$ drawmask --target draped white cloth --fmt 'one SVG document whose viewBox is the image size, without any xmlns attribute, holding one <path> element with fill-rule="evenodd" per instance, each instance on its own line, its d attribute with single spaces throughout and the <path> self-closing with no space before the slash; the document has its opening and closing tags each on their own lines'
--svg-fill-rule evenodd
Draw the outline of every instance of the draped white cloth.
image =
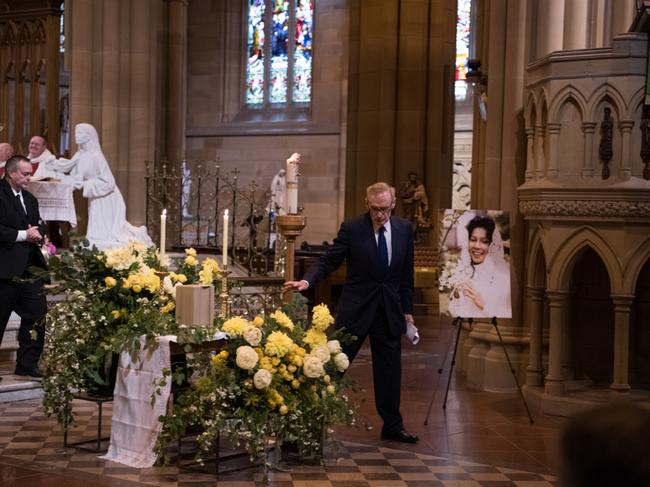
<svg viewBox="0 0 650 487">
<path fill-rule="evenodd" d="M 136 468 L 147 468 L 153 466 L 156 460 L 156 456 L 153 451 L 158 435 L 163 427 L 158 418 L 166 413 L 171 390 L 171 379 L 163 386 L 152 408 L 151 401 L 155 388 L 155 384 L 163 375 L 163 370 L 171 367 L 170 343 L 176 341 L 177 337 L 171 335 L 158 337 L 158 346 L 154 349 L 150 348 L 140 353 L 135 362 L 127 352 L 121 353 L 117 374 L 114 395 L 110 445 L 106 454 L 100 458 L 124 464 Z M 227 334 L 218 331 L 211 340 L 220 340 L 227 339 Z M 145 337 L 139 339 L 144 348 Z"/>
<path fill-rule="evenodd" d="M 39 210 L 42 219 L 46 221 L 66 221 L 70 223 L 73 228 L 77 225 L 77 220 L 73 196 L 73 184 L 64 182 L 36 181 L 31 181 L 28 188 L 31 193 L 36 197 L 39 203 Z"/>
<path fill-rule="evenodd" d="M 124 351 L 120 356 L 114 395 L 110 445 L 106 454 L 100 458 L 120 463 L 137 468 L 151 467 L 157 459 L 153 449 L 162 426 L 157 418 L 165 414 L 171 388 L 171 380 L 161 389 L 161 394 L 157 396 L 153 408 L 150 403 L 155 387 L 154 382 L 162 377 L 163 369 L 171 367 L 170 342 L 175 340 L 176 336 L 163 336 L 158 338 L 158 347 L 140 353 L 136 362 L 132 361 L 131 356 Z M 141 336 L 140 340 L 143 347 L 145 338 Z"/>
<path fill-rule="evenodd" d="M 137 240 L 150 247 L 153 243 L 144 226 L 136 227 L 130 224 L 126 219 L 126 208 L 124 200 L 101 148 L 96 130 L 91 124 L 81 123 L 76 125 L 76 141 L 79 148 L 68 164 L 65 159 L 60 160 L 60 165 L 66 164 L 71 166 L 71 175 L 83 191 L 83 196 L 88 199 L 88 224 L 86 237 L 92 245 L 102 249 L 123 245 L 132 240 Z"/>
</svg>

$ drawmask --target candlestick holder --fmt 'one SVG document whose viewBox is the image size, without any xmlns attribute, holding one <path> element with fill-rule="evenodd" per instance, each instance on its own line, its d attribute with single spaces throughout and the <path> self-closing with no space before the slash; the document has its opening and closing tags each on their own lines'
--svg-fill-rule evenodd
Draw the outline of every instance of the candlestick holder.
<svg viewBox="0 0 650 487">
<path fill-rule="evenodd" d="M 221 285 L 219 297 L 220 307 L 220 315 L 224 318 L 228 317 L 229 311 L 229 299 L 228 276 L 232 273 L 226 269 L 219 269 L 218 274 Z"/>
<path fill-rule="evenodd" d="M 289 214 L 287 215 L 280 215 L 276 217 L 276 223 L 281 233 L 286 238 L 285 280 L 290 281 L 294 281 L 294 265 L 295 243 L 296 238 L 301 235 L 302 231 L 306 225 L 306 217 L 300 214 Z M 293 291 L 287 291 L 284 296 L 284 302 L 289 303 L 292 301 Z"/>
<path fill-rule="evenodd" d="M 168 271 L 157 270 L 153 272 L 158 276 L 160 280 L 159 289 L 161 295 L 164 295 L 164 278 L 169 275 Z"/>
</svg>

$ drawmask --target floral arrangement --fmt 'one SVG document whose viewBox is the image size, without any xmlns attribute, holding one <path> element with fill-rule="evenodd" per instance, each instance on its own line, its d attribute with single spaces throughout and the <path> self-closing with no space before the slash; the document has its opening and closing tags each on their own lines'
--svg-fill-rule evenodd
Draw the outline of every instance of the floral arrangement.
<svg viewBox="0 0 650 487">
<path fill-rule="evenodd" d="M 55 416 L 65 428 L 73 421 L 71 402 L 75 391 L 102 392 L 113 389 L 110 379 L 111 367 L 115 373 L 118 354 L 125 350 L 136 354 L 140 347 L 139 336 L 147 336 L 145 347 L 152 346 L 157 335 L 174 334 L 186 342 L 200 341 L 211 331 L 202 327 L 190 328 L 178 325 L 175 320 L 175 285 L 193 281 L 203 269 L 196 262 L 196 274 L 166 273 L 159 260 L 157 248 L 133 242 L 121 247 L 100 251 L 83 240 L 74 245 L 73 251 L 50 257 L 48 276 L 54 284 L 48 288 L 48 292 L 60 298 L 49 310 L 46 319 L 44 352 L 41 361 L 45 374 L 42 384 L 44 392 L 43 404 L 46 414 Z"/>
<path fill-rule="evenodd" d="M 163 428 L 158 440 L 157 451 L 164 458 L 167 445 L 182 437 L 190 427 L 199 425 L 202 432 L 196 440 L 200 447 L 197 457 L 207 453 L 221 434 L 227 436 L 235 447 L 245 447 L 252 460 L 258 460 L 264 455 L 269 437 L 275 438 L 276 446 L 287 440 L 295 443 L 300 454 L 319 454 L 325 436 L 333 424 L 353 425 L 356 421 L 356 410 L 343 392 L 352 385 L 342 374 L 349 366 L 349 359 L 342 351 L 340 342 L 352 339 L 340 331 L 330 329 L 333 319 L 326 305 L 315 306 L 309 326 L 301 321 L 294 322 L 284 311 L 278 310 L 264 317 L 258 316 L 251 321 L 238 317 L 229 318 L 222 323 L 221 330 L 231 337 L 219 352 L 196 354 L 189 365 L 195 378 L 189 390 L 179 397 L 171 414 L 160 418 Z"/>
</svg>

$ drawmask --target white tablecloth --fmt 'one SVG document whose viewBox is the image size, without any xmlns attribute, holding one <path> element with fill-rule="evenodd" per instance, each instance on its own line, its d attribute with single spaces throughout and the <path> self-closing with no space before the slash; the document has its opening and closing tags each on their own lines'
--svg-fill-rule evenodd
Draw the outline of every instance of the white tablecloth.
<svg viewBox="0 0 650 487">
<path fill-rule="evenodd" d="M 162 426 L 158 419 L 161 415 L 165 415 L 171 388 L 171 380 L 168 380 L 166 385 L 156 397 L 155 405 L 151 407 L 151 399 L 154 392 L 154 382 L 163 377 L 163 369 L 171 367 L 170 342 L 176 341 L 177 336 L 160 336 L 158 342 L 159 346 L 140 353 L 137 361 L 133 361 L 128 353 L 123 352 L 120 357 L 114 394 L 110 446 L 107 453 L 100 458 L 120 463 L 137 468 L 149 468 L 157 461 L 153 449 Z M 224 339 L 228 336 L 218 332 L 213 339 L 218 340 Z M 140 341 L 143 347 L 145 338 L 141 337 Z"/>
<path fill-rule="evenodd" d="M 77 220 L 73 196 L 74 188 L 72 184 L 67 182 L 41 181 L 31 181 L 27 189 L 38 199 L 41 218 L 46 221 L 66 221 L 70 223 L 73 228 L 77 225 Z"/>
</svg>

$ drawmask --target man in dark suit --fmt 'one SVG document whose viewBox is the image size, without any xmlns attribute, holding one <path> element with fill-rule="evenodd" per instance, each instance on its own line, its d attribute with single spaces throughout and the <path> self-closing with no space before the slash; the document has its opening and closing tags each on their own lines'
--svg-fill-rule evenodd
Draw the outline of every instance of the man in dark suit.
<svg viewBox="0 0 650 487">
<path fill-rule="evenodd" d="M 414 270 L 412 225 L 409 221 L 391 215 L 395 202 L 395 189 L 387 184 L 379 182 L 370 186 L 366 190 L 367 213 L 343 223 L 333 243 L 322 257 L 306 272 L 303 280 L 285 282 L 285 290 L 304 291 L 340 266 L 345 259 L 347 266 L 347 275 L 339 302 L 336 326 L 345 328 L 358 339 L 342 350 L 353 360 L 368 335 L 371 345 L 376 408 L 384 423 L 381 434 L 382 439 L 412 443 L 417 443 L 418 437 L 405 431 L 400 409 L 401 369 L 401 336 L 405 331 L 407 322 L 413 322 L 413 278 Z"/>
<path fill-rule="evenodd" d="M 22 318 L 18 335 L 19 348 L 17 354 L 15 374 L 37 378 L 42 376 L 36 367 L 43 347 L 44 336 L 42 322 L 47 309 L 46 298 L 42 289 L 43 283 L 41 279 L 37 279 L 28 271 L 32 265 L 46 269 L 46 262 L 39 248 L 44 236 L 43 223 L 40 218 L 37 199 L 26 190 L 32 175 L 32 165 L 25 156 L 13 156 L 6 163 L 4 178 L 0 180 L 0 340 L 13 310 Z M 33 339 L 30 332 L 35 329 L 38 335 Z"/>
</svg>

